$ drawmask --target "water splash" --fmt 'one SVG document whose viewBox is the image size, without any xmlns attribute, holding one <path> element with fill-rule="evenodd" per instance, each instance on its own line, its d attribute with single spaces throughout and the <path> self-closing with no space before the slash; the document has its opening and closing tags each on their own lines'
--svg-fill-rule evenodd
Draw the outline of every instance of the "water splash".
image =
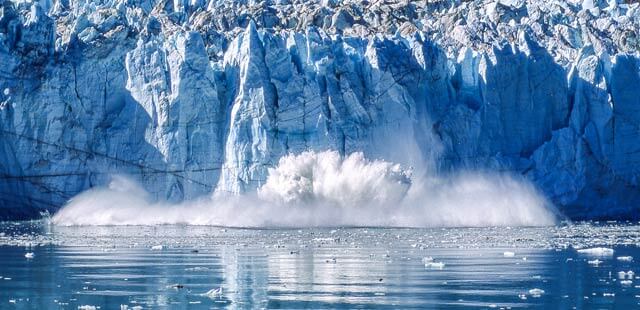
<svg viewBox="0 0 640 310">
<path fill-rule="evenodd" d="M 355 153 L 344 157 L 332 151 L 318 153 L 310 152 L 282 157 L 275 168 L 270 169 L 266 182 L 256 193 L 237 196 L 215 196 L 208 198 L 176 204 L 153 202 L 141 187 L 126 177 L 115 176 L 109 186 L 90 190 L 76 196 L 52 218 L 53 223 L 60 225 L 137 225 L 180 224 L 246 227 L 390 226 L 399 227 L 474 226 L 534 226 L 555 224 L 556 218 L 547 200 L 526 181 L 507 175 L 491 175 L 469 172 L 450 176 L 414 176 L 411 170 L 387 161 L 366 159 L 362 153 Z"/>
</svg>

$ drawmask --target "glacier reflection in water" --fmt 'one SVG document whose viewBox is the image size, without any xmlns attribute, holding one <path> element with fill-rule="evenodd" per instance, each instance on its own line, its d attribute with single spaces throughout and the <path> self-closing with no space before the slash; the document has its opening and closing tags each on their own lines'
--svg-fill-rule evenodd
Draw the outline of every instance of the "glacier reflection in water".
<svg viewBox="0 0 640 310">
<path fill-rule="evenodd" d="M 229 229 L 207 226 L 145 226 L 59 227 L 40 222 L 0 224 L 0 308 L 75 308 L 85 305 L 99 306 L 103 309 L 117 309 L 121 307 L 165 308 L 169 309 L 225 307 L 234 308 L 401 308 L 521 307 L 526 306 L 562 308 L 593 306 L 628 308 L 638 306 L 640 290 L 631 271 L 638 271 L 638 263 L 632 257 L 639 257 L 640 228 L 627 224 L 596 225 L 588 224 L 549 227 L 412 229 L 345 228 L 341 229 Z M 612 248 L 615 253 L 593 251 L 579 252 L 575 249 L 597 246 Z M 445 264 L 441 267 L 424 267 L 428 258 Z M 26 258 L 25 253 L 33 253 L 33 258 Z"/>
</svg>

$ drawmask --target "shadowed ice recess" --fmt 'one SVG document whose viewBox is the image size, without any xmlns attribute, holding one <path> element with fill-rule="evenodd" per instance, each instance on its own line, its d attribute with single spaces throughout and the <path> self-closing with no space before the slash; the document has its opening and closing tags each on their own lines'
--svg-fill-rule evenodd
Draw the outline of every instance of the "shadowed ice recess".
<svg viewBox="0 0 640 310">
<path fill-rule="evenodd" d="M 387 161 L 366 159 L 361 152 L 342 157 L 338 152 L 330 151 L 316 153 L 311 151 L 282 157 L 275 168 L 270 168 L 267 180 L 256 193 L 233 196 L 217 193 L 209 198 L 175 204 L 154 202 L 141 186 L 124 176 L 114 176 L 107 187 L 93 189 L 78 195 L 53 217 L 53 223 L 60 225 L 140 225 L 173 224 L 209 225 L 240 227 L 284 227 L 383 226 L 406 227 L 463 226 L 553 225 L 556 219 L 550 203 L 526 180 L 506 175 L 493 175 L 466 172 L 448 176 L 436 176 Z"/>
</svg>

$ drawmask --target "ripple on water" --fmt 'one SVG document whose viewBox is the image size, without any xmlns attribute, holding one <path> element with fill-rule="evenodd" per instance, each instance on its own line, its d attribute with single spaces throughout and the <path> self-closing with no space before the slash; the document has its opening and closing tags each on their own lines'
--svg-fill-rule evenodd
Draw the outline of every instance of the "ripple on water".
<svg viewBox="0 0 640 310">
<path fill-rule="evenodd" d="M 269 230 L 220 228 L 203 226 L 57 227 L 40 222 L 0 223 L 0 308 L 12 301 L 17 305 L 65 305 L 72 308 L 95 305 L 103 309 L 164 308 L 186 307 L 190 305 L 206 307 L 289 308 L 351 308 L 498 307 L 569 307 L 586 303 L 606 307 L 630 308 L 638 306 L 640 291 L 633 284 L 638 265 L 631 257 L 639 254 L 640 229 L 636 226 L 621 224 L 596 225 L 587 223 L 554 227 L 407 229 L 350 228 Z M 33 253 L 32 259 L 26 259 L 25 253 Z"/>
</svg>

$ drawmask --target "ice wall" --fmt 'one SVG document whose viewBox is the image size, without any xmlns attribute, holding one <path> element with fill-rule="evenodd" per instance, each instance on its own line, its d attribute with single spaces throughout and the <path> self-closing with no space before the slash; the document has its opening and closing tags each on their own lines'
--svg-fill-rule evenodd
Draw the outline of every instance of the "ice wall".
<svg viewBox="0 0 640 310">
<path fill-rule="evenodd" d="M 112 173 L 127 174 L 139 180 L 155 199 L 179 201 L 205 195 L 250 192 L 266 183 L 267 173 L 286 154 L 312 150 L 335 150 L 346 155 L 360 150 L 369 158 L 379 158 L 411 166 L 433 163 L 428 169 L 444 174 L 462 170 L 508 171 L 526 176 L 571 218 L 637 218 L 640 204 L 640 59 L 638 55 L 640 11 L 637 4 L 595 1 L 407 1 L 376 3 L 353 1 L 86 1 L 4 1 L 0 7 L 0 218 L 28 218 L 43 210 L 53 211 L 82 190 L 107 183 Z"/>
</svg>

